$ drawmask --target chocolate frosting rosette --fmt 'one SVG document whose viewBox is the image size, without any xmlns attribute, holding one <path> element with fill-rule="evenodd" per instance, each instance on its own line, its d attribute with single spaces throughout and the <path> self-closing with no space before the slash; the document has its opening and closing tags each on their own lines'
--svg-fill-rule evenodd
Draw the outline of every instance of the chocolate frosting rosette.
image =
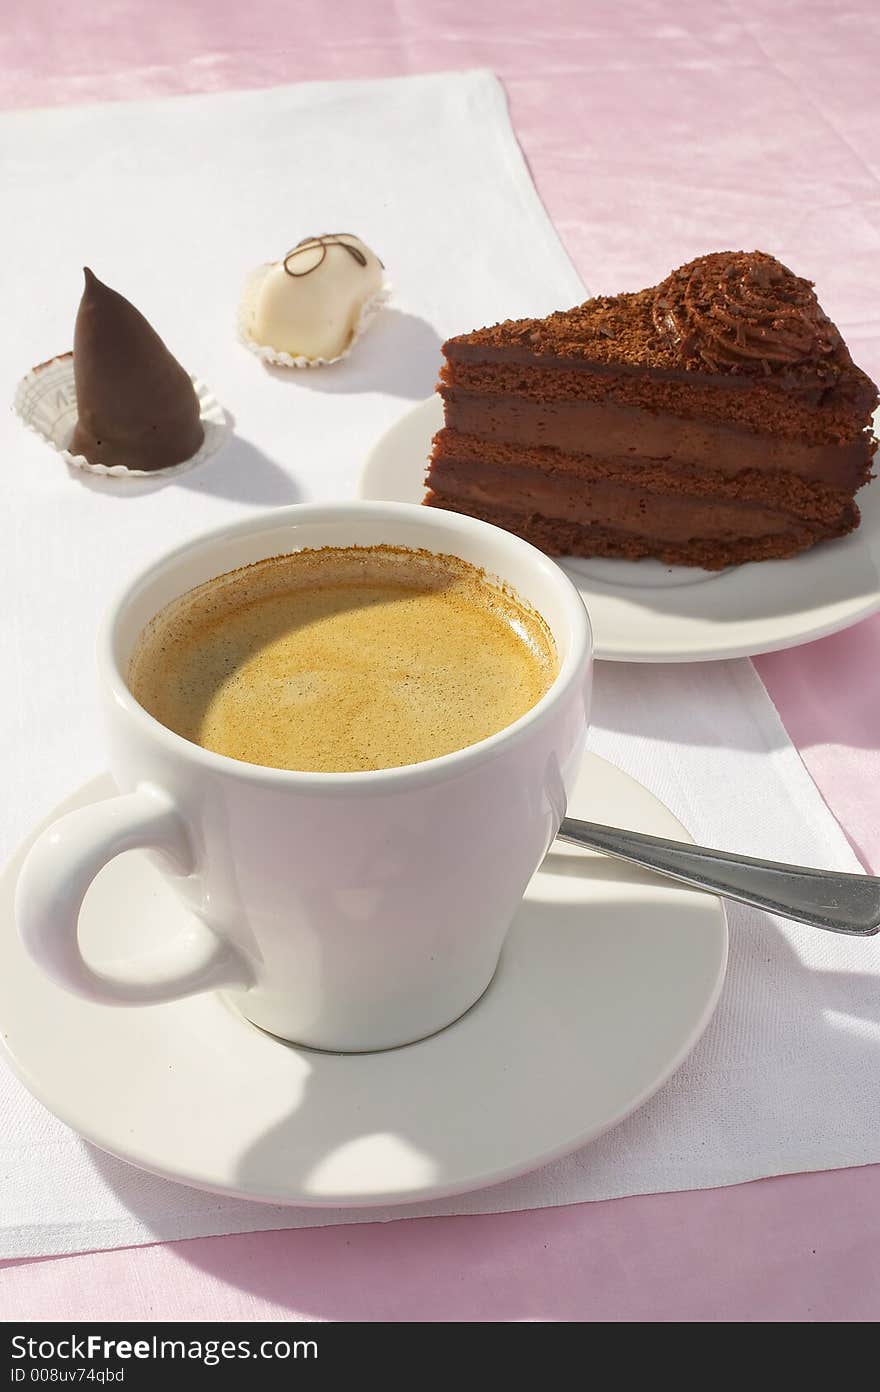
<svg viewBox="0 0 880 1392">
<path fill-rule="evenodd" d="M 786 376 L 806 386 L 830 385 L 839 377 L 842 341 L 839 332 L 820 307 L 811 282 L 796 275 L 769 254 L 759 252 L 717 252 L 697 258 L 674 271 L 656 287 L 652 316 L 659 334 L 676 349 L 684 366 L 705 367 L 720 373 Z"/>
</svg>

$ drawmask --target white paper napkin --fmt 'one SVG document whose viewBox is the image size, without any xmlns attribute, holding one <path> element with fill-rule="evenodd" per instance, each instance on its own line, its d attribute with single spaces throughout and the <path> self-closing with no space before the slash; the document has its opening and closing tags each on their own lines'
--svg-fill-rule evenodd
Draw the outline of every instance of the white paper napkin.
<svg viewBox="0 0 880 1392">
<path fill-rule="evenodd" d="M 30 366 L 70 347 L 83 263 L 145 311 L 186 367 L 207 381 L 236 420 L 236 441 L 201 471 L 127 486 L 69 476 L 63 464 L 7 413 L 1 422 L 4 469 L 0 582 L 5 600 L 0 716 L 5 748 L 0 833 L 7 854 L 56 801 L 104 766 L 90 650 L 106 598 L 146 561 L 191 533 L 267 506 L 303 499 L 351 496 L 365 452 L 382 430 L 433 387 L 442 337 L 502 317 L 545 312 L 583 297 L 583 289 L 545 216 L 509 127 L 502 90 L 488 72 L 343 84 L 318 84 L 258 92 L 13 115 L 0 120 L 8 209 L 2 228 L 7 330 L 0 341 L 0 387 L 11 401 L 15 383 Z M 880 969 L 873 945 L 799 929 L 755 913 L 733 910 L 730 975 L 718 1012 L 698 1050 L 656 1098 L 626 1123 L 577 1155 L 500 1187 L 417 1209 L 353 1213 L 300 1211 L 227 1201 L 158 1180 L 95 1152 L 47 1114 L 0 1064 L 0 1257 L 41 1255 L 209 1234 L 434 1213 L 499 1211 L 652 1191 L 708 1187 L 782 1172 L 877 1162 Z M 749 663 L 661 668 L 599 666 L 593 747 L 654 789 L 701 842 L 854 871 L 857 861 L 802 765 Z M 234 339 L 235 308 L 243 275 L 306 235 L 342 227 L 362 235 L 386 261 L 397 297 L 348 362 L 323 372 L 270 374 Z"/>
</svg>

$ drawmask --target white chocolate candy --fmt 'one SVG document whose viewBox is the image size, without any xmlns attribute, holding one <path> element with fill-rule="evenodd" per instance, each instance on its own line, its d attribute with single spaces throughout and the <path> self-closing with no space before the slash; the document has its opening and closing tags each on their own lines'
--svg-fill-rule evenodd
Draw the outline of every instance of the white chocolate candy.
<svg viewBox="0 0 880 1392">
<path fill-rule="evenodd" d="M 346 350 L 352 339 L 364 305 L 382 290 L 383 266 L 373 252 L 357 237 L 343 233 L 310 238 L 289 252 L 283 261 L 270 265 L 255 292 L 249 334 L 256 343 L 293 357 L 335 359 Z"/>
</svg>

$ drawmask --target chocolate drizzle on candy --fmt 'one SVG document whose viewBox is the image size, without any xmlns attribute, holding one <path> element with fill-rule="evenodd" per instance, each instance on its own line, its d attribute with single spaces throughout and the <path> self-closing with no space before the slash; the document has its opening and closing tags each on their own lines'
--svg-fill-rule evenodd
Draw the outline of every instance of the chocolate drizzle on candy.
<svg viewBox="0 0 880 1392">
<path fill-rule="evenodd" d="M 352 238 L 354 234 L 341 232 L 304 238 L 286 255 L 282 262 L 285 272 L 292 277 L 300 278 L 310 274 L 317 269 L 325 260 L 328 246 L 337 245 L 345 249 L 360 266 L 367 267 L 367 258 L 357 246 L 343 240 L 346 236 Z M 316 248 L 320 248 L 320 255 L 314 263 L 303 270 L 292 270 L 288 263 L 296 257 Z"/>
<path fill-rule="evenodd" d="M 772 256 L 757 252 L 717 252 L 698 258 L 674 271 L 654 291 L 653 323 L 661 337 L 675 349 L 682 362 L 722 373 L 819 380 L 829 385 L 839 377 L 840 365 L 835 359 L 843 347 L 839 332 L 820 308 L 810 281 L 797 276 Z"/>
</svg>

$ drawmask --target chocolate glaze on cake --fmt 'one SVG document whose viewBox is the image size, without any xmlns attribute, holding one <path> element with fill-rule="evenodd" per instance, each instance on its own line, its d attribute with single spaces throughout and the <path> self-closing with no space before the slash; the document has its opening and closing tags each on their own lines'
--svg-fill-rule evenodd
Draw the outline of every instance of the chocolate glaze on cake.
<svg viewBox="0 0 880 1392">
<path fill-rule="evenodd" d="M 853 362 L 838 331 L 819 306 L 811 285 L 765 253 L 720 252 L 699 258 L 674 272 L 658 286 L 632 294 L 597 298 L 542 320 L 511 321 L 448 340 L 439 387 L 445 406 L 445 428 L 435 437 L 426 502 L 498 522 L 555 554 L 642 556 L 714 569 L 739 562 L 792 555 L 822 539 L 843 535 L 859 524 L 853 494 L 868 480 L 875 443 L 869 429 L 878 389 Z"/>
<path fill-rule="evenodd" d="M 119 294 L 103 284 L 86 268 L 84 289 L 75 326 L 73 363 L 79 417 L 69 449 L 92 463 L 153 471 L 191 459 L 204 439 L 199 402 L 190 378 L 140 312 Z"/>
</svg>

